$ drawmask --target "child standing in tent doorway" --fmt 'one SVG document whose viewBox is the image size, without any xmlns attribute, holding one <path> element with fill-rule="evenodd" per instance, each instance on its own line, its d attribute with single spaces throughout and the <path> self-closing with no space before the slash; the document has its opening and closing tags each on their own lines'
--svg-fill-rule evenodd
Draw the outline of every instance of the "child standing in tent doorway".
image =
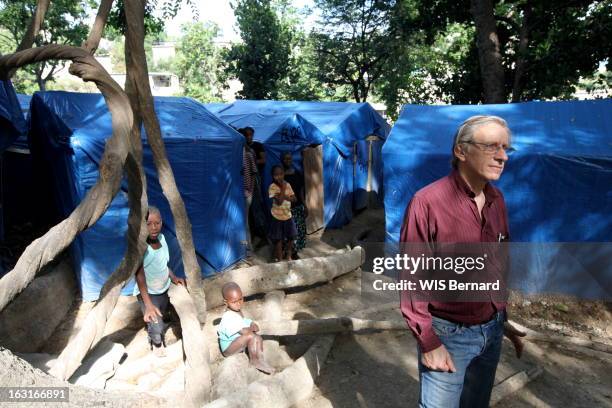
<svg viewBox="0 0 612 408">
<path fill-rule="evenodd" d="M 136 273 L 136 284 L 134 288 L 134 293 L 137 297 L 147 328 L 150 346 L 156 356 L 161 357 L 165 356 L 165 344 L 163 335 L 165 328 L 162 315 L 166 312 L 169 303 L 168 290 L 171 283 L 185 285 L 185 280 L 175 276 L 168 266 L 169 253 L 165 238 L 161 232 L 162 224 L 162 217 L 158 208 L 150 206 L 146 216 L 146 222 L 148 231 L 147 246 L 142 263 Z"/>
<path fill-rule="evenodd" d="M 292 217 L 294 220 L 297 231 L 297 236 L 293 245 L 293 253 L 291 254 L 293 259 L 297 259 L 299 251 L 305 247 L 306 243 L 306 218 L 308 215 L 307 209 L 305 205 L 305 188 L 304 175 L 293 166 L 293 158 L 291 152 L 284 152 L 281 157 L 281 159 L 285 173 L 285 179 L 292 187 L 296 196 L 296 201 L 291 208 Z"/>
<path fill-rule="evenodd" d="M 261 336 L 257 334 L 259 328 L 257 324 L 250 319 L 244 317 L 241 311 L 241 308 L 244 301 L 241 289 L 235 282 L 228 282 L 222 286 L 222 295 L 227 308 L 222 317 L 217 331 L 219 339 L 219 343 L 221 351 L 224 357 L 228 357 L 234 354 L 247 350 L 251 364 L 256 368 L 264 373 L 271 374 L 275 371 L 273 367 L 266 363 L 263 357 L 263 341 Z"/>
<path fill-rule="evenodd" d="M 276 164 L 272 169 L 273 182 L 268 189 L 269 197 L 273 200 L 271 211 L 272 217 L 270 225 L 270 238 L 274 244 L 274 262 L 284 259 L 291 260 L 293 249 L 293 241 L 297 235 L 296 227 L 292 217 L 291 209 L 291 205 L 297 201 L 295 194 L 290 184 L 284 180 L 284 168 Z M 286 241 L 287 247 L 287 255 L 283 258 L 283 243 Z"/>
</svg>

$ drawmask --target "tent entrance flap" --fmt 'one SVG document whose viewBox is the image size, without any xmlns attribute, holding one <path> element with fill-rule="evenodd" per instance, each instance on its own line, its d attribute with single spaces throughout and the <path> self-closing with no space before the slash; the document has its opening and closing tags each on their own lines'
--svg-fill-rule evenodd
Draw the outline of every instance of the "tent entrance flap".
<svg viewBox="0 0 612 408">
<path fill-rule="evenodd" d="M 308 235 L 324 227 L 324 200 L 323 177 L 323 152 L 322 145 L 304 148 L 302 152 L 305 184 L 305 199 L 308 212 L 308 216 L 306 220 L 307 231 Z"/>
</svg>

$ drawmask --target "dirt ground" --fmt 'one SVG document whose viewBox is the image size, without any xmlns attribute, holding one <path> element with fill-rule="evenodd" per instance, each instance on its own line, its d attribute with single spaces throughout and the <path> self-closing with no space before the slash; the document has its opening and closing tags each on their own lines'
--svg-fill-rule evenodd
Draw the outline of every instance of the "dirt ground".
<svg viewBox="0 0 612 408">
<path fill-rule="evenodd" d="M 331 351 L 316 384 L 316 389 L 311 398 L 299 404 L 297 408 L 348 407 L 409 407 L 418 405 L 418 377 L 415 340 L 407 328 L 400 331 L 387 331 L 337 335 Z M 529 370 L 537 365 L 543 369 L 543 374 L 525 387 L 499 403 L 497 407 L 612 407 L 612 354 L 576 348 L 569 348 L 543 343 L 527 343 L 523 358 L 519 360 L 515 357 L 511 344 L 505 340 L 502 358 L 498 369 L 496 383 L 522 370 Z M 567 300 L 547 298 L 523 298 L 514 294 L 509 308 L 512 318 L 525 326 L 544 333 L 574 335 L 612 344 L 612 305 L 595 302 L 571 302 Z M 350 316 L 358 311 L 382 304 L 400 301 L 396 293 L 363 291 L 377 276 L 366 270 L 351 272 L 331 282 L 288 292 L 284 305 L 284 319 L 307 319 L 317 317 Z M 316 234 L 309 239 L 308 246 L 302 253 L 302 257 L 322 255 L 359 242 L 384 242 L 384 214 L 382 210 L 368 210 L 357 217 L 345 228 Z M 133 348 L 140 347 L 135 356 L 146 353 L 146 335 L 140 321 L 109 337 Z M 75 308 L 70 323 L 59 328 L 43 351 L 57 353 L 65 343 L 69 331 L 85 313 Z M 290 355 L 297 357 L 308 348 L 313 338 L 291 338 L 284 342 Z M 244 308 L 245 314 L 257 318 L 260 314 L 263 302 L 260 296 L 246 301 Z M 368 315 L 367 319 L 404 321 L 397 308 Z M 251 264 L 265 263 L 270 249 L 263 246 L 244 263 Z M 210 322 L 217 322 L 224 308 L 210 310 Z M 176 341 L 173 333 L 170 340 Z"/>
<path fill-rule="evenodd" d="M 347 407 L 416 407 L 418 400 L 418 375 L 416 355 L 416 344 L 410 332 L 406 330 L 363 334 L 348 334 L 338 335 L 322 373 L 317 382 L 317 391 L 310 400 L 300 404 L 298 408 Z M 496 377 L 497 383 L 521 370 L 528 370 L 537 365 L 543 368 L 543 374 L 522 389 L 500 402 L 496 407 L 612 407 L 612 355 L 566 348 L 550 344 L 527 342 L 523 357 L 518 360 L 509 341 L 504 340 L 503 353 Z M 567 334 L 612 344 L 612 305 L 601 302 L 560 301 L 546 297 L 525 299 L 513 293 L 509 307 L 512 319 L 532 329 L 551 334 Z M 395 300 L 393 294 L 384 292 L 368 299 L 361 295 L 361 284 L 367 285 L 375 275 L 365 271 L 339 278 L 331 284 L 314 290 L 307 294 L 317 300 L 309 309 L 314 314 L 337 314 Z M 321 240 L 333 246 L 340 247 L 356 234 L 361 234 L 365 227 L 371 228 L 362 239 L 371 242 L 382 242 L 384 238 L 384 212 L 371 210 L 362 214 L 344 230 L 327 231 Z M 371 319 L 402 319 L 398 310 L 374 314 Z"/>
</svg>

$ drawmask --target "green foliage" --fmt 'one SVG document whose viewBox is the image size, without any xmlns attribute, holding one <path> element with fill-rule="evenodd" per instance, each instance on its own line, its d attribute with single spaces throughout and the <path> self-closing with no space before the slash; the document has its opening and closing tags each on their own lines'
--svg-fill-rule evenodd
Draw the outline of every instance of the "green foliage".
<svg viewBox="0 0 612 408">
<path fill-rule="evenodd" d="M 124 0 L 115 0 L 107 21 L 105 28 L 104 36 L 112 40 L 116 39 L 120 36 L 124 36 L 126 32 L 127 26 L 124 8 Z M 164 18 L 155 16 L 154 12 L 157 5 L 157 0 L 152 1 L 146 1 L 145 6 L 145 20 L 144 18 L 145 35 L 150 35 L 155 36 L 160 34 L 164 29 Z M 180 3 L 182 0 L 176 0 L 175 3 Z"/>
<path fill-rule="evenodd" d="M 229 77 L 235 77 L 243 84 L 243 88 L 240 92 L 240 96 L 247 99 L 275 99 L 279 97 L 280 84 L 288 75 L 291 52 L 292 33 L 288 26 L 281 22 L 270 0 L 237 0 L 232 4 L 240 32 L 242 43 L 233 45 L 224 55 Z"/>
<path fill-rule="evenodd" d="M 219 28 L 214 23 L 197 23 L 185 24 L 182 28 L 182 36 L 178 44 L 176 57 L 173 66 L 184 91 L 184 95 L 206 102 L 221 101 L 220 95 L 221 87 L 218 78 L 218 71 L 220 64 L 220 52 L 213 41 L 219 34 Z"/>
<path fill-rule="evenodd" d="M 587 78 L 582 79 L 579 84 L 579 87 L 583 89 L 588 93 L 593 95 L 598 98 L 612 97 L 612 72 L 610 71 L 605 70 L 596 73 L 592 76 Z"/>
<path fill-rule="evenodd" d="M 84 22 L 87 18 L 87 4 L 70 0 L 54 0 L 50 4 L 46 14 L 42 32 L 35 39 L 34 46 L 41 46 L 51 44 L 65 44 L 80 46 L 87 36 L 89 28 Z M 0 27 L 4 29 L 5 39 L 12 45 L 11 51 L 15 50 L 23 37 L 34 13 L 36 6 L 36 0 L 0 0 Z M 31 88 L 29 82 L 32 75 L 40 89 L 44 90 L 46 82 L 52 80 L 55 74 L 62 66 L 62 62 L 55 60 L 30 65 L 22 69 L 31 75 L 18 75 L 14 80 L 15 86 L 22 90 Z M 21 84 L 22 79 L 25 83 Z"/>
<path fill-rule="evenodd" d="M 331 88 L 342 87 L 350 89 L 352 97 L 357 102 L 365 101 L 376 83 L 380 81 L 387 67 L 397 55 L 401 37 L 397 27 L 392 20 L 392 14 L 399 3 L 393 0 L 316 0 L 316 6 L 321 10 L 321 18 L 312 36 L 318 63 L 318 78 Z"/>
<path fill-rule="evenodd" d="M 286 76 L 278 81 L 278 99 L 285 100 L 319 100 L 333 97 L 334 93 L 324 86 L 318 79 L 316 56 L 312 39 L 304 30 L 301 23 L 311 11 L 307 8 L 299 10 L 289 4 L 286 0 L 282 1 L 278 0 L 273 4 L 284 32 L 290 33 L 290 53 L 287 72 Z"/>
<path fill-rule="evenodd" d="M 523 56 L 525 64 L 525 73 L 519 78 L 522 88 L 515 99 L 522 100 L 561 98 L 570 98 L 581 77 L 592 76 L 600 62 L 612 55 L 612 44 L 609 40 L 612 34 L 612 2 L 608 0 L 559 0 L 552 2 L 545 0 L 494 0 L 494 10 L 505 75 L 505 92 L 509 101 L 516 78 L 516 69 L 518 58 Z M 427 44 L 438 45 L 442 38 L 453 33 L 460 33 L 460 38 L 453 40 L 451 51 L 453 55 L 435 52 L 432 61 L 427 67 L 436 89 L 436 95 L 447 102 L 458 103 L 477 103 L 483 101 L 480 69 L 472 18 L 469 12 L 470 0 L 437 0 L 431 3 L 418 1 L 418 26 L 427 35 Z M 526 30 L 528 43 L 525 53 L 520 51 L 521 28 Z"/>
<path fill-rule="evenodd" d="M 299 100 L 303 101 L 329 99 L 337 99 L 335 93 L 334 89 L 324 86 L 319 79 L 318 75 L 316 55 L 313 40 L 301 30 L 297 29 L 294 33 L 294 40 L 292 43 L 287 76 L 279 82 L 279 93 L 278 98 L 282 100 Z"/>
</svg>

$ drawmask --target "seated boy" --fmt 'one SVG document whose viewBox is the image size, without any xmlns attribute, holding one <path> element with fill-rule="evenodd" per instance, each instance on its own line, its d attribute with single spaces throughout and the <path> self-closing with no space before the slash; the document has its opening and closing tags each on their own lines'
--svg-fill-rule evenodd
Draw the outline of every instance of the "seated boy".
<svg viewBox="0 0 612 408">
<path fill-rule="evenodd" d="M 240 287 L 234 282 L 228 282 L 222 288 L 222 293 L 227 309 L 223 315 L 217 331 L 222 354 L 227 357 L 247 349 L 250 362 L 257 369 L 267 374 L 272 374 L 275 370 L 263 360 L 263 341 L 261 336 L 257 334 L 259 327 L 250 319 L 244 318 L 241 312 L 241 307 L 244 301 Z"/>
</svg>

